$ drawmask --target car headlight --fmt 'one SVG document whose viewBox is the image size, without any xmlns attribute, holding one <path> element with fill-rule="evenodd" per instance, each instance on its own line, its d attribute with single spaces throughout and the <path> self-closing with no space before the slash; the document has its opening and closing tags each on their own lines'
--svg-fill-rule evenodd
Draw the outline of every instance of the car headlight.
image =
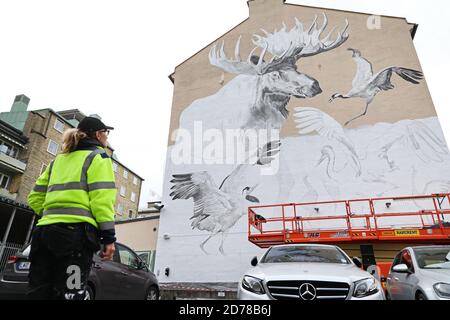
<svg viewBox="0 0 450 320">
<path fill-rule="evenodd" d="M 265 292 L 264 288 L 262 284 L 262 280 L 249 276 L 244 276 L 243 280 L 242 281 L 242 287 L 247 290 L 254 293 L 259 294 L 264 294 Z"/>
<path fill-rule="evenodd" d="M 355 288 L 354 286 L 353 296 L 358 298 L 368 296 L 374 294 L 378 292 L 378 289 L 376 281 L 374 278 L 366 278 L 355 282 Z"/>
<path fill-rule="evenodd" d="M 438 296 L 442 298 L 450 298 L 450 284 L 446 283 L 437 283 L 433 285 L 433 287 Z"/>
</svg>

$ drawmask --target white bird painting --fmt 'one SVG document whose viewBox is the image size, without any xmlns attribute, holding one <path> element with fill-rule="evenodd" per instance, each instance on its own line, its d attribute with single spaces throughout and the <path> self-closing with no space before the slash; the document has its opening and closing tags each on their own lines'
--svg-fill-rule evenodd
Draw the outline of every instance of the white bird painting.
<svg viewBox="0 0 450 320">
<path fill-rule="evenodd" d="M 450 155 L 445 141 L 438 136 L 423 122 L 419 120 L 402 120 L 394 125 L 388 130 L 377 138 L 370 144 L 370 149 L 375 150 L 375 154 L 386 162 L 390 170 L 395 170 L 400 169 L 399 166 L 391 155 L 393 147 L 404 148 L 403 152 L 407 151 L 411 153 L 412 157 L 409 161 L 413 163 L 417 161 L 422 164 L 435 163 L 442 163 Z"/>
<path fill-rule="evenodd" d="M 357 71 L 352 83 L 352 89 L 346 94 L 336 93 L 331 96 L 330 102 L 337 98 L 346 99 L 357 97 L 366 99 L 366 104 L 364 112 L 347 121 L 344 125 L 345 127 L 351 122 L 361 117 L 366 115 L 369 106 L 372 102 L 377 94 L 382 90 L 386 91 L 394 88 L 394 86 L 391 82 L 391 77 L 393 73 L 395 73 L 402 78 L 407 81 L 414 84 L 419 84 L 419 81 L 423 79 L 423 73 L 419 71 L 402 67 L 392 66 L 383 69 L 377 73 L 373 75 L 372 64 L 362 56 L 360 50 L 349 48 L 348 50 L 352 51 L 352 57 L 357 66 Z"/>
<path fill-rule="evenodd" d="M 310 107 L 296 107 L 294 117 L 296 118 L 295 122 L 300 134 L 307 134 L 317 132 L 320 136 L 324 137 L 336 147 L 341 149 L 344 156 L 339 162 L 345 162 L 339 170 L 336 166 L 336 153 L 333 147 L 328 145 L 321 150 L 322 156 L 321 160 L 319 162 L 326 160 L 331 165 L 327 165 L 327 173 L 329 178 L 341 171 L 348 165 L 354 176 L 361 176 L 361 164 L 353 142 L 349 139 L 341 125 L 333 118 L 326 113 L 318 109 Z"/>
<path fill-rule="evenodd" d="M 314 186 L 318 192 L 320 187 L 325 190 L 319 193 L 325 195 L 329 198 L 333 199 L 340 194 L 339 189 L 345 186 L 345 190 L 361 197 L 367 196 L 364 190 L 371 190 L 371 194 L 380 194 L 398 188 L 396 184 L 391 182 L 384 176 L 384 172 L 376 172 L 376 167 L 372 161 L 364 161 L 359 155 L 358 148 L 341 125 L 336 120 L 326 113 L 318 109 L 310 107 L 297 107 L 294 114 L 296 124 L 300 135 L 313 133 L 315 132 L 326 139 L 320 150 L 321 155 L 313 170 L 308 174 L 312 177 L 308 178 L 309 183 L 304 185 Z M 321 177 L 322 183 L 318 184 L 315 177 Z M 325 162 L 324 166 L 320 165 Z"/>
<path fill-rule="evenodd" d="M 245 185 L 245 177 L 253 166 L 263 166 L 271 163 L 280 150 L 280 140 L 270 142 L 258 149 L 255 162 L 251 164 L 240 164 L 223 180 L 219 187 L 214 183 L 213 179 L 209 173 L 205 171 L 185 174 L 174 174 L 173 179 L 169 182 L 173 183 L 170 195 L 173 200 L 182 199 L 193 199 L 194 203 L 194 215 L 189 219 L 193 220 L 191 224 L 191 228 L 210 232 L 209 236 L 200 245 L 201 250 L 206 253 L 204 247 L 207 242 L 216 235 L 221 234 L 222 238 L 219 249 L 220 253 L 225 254 L 223 247 L 226 234 L 229 229 L 232 228 L 243 215 L 247 214 L 247 208 L 252 203 L 259 203 L 259 199 L 251 194 L 258 185 L 246 186 L 242 189 L 239 187 Z"/>
</svg>

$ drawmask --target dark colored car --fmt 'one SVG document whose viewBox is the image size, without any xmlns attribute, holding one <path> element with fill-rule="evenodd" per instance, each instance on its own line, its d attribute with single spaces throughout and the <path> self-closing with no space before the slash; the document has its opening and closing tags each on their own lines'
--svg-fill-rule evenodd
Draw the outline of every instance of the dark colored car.
<svg viewBox="0 0 450 320">
<path fill-rule="evenodd" d="M 92 268 L 89 277 L 86 295 L 86 300 L 101 299 L 138 300 L 159 300 L 159 285 L 155 276 L 148 268 L 146 264 L 133 250 L 122 244 L 116 242 L 116 250 L 112 261 L 103 261 L 98 254 L 94 255 Z M 8 262 L 2 274 L 0 274 L 0 299 L 25 299 L 28 285 L 28 276 L 30 264 L 28 257 L 30 250 L 30 246 L 28 246 L 15 256 L 9 257 Z"/>
</svg>

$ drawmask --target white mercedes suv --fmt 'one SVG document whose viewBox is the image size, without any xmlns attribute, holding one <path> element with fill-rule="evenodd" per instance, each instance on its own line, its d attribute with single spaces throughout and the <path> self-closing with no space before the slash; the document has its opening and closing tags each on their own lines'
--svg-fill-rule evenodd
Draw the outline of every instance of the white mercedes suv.
<svg viewBox="0 0 450 320">
<path fill-rule="evenodd" d="M 277 299 L 306 300 L 385 300 L 384 293 L 378 280 L 367 272 L 359 268 L 356 264 L 360 265 L 360 261 L 354 257 L 355 264 L 338 246 L 314 244 L 297 244 L 293 245 L 280 245 L 270 247 L 258 263 L 256 256 L 251 262 L 252 266 L 243 277 L 238 287 L 238 298 L 242 300 L 262 300 Z"/>
</svg>

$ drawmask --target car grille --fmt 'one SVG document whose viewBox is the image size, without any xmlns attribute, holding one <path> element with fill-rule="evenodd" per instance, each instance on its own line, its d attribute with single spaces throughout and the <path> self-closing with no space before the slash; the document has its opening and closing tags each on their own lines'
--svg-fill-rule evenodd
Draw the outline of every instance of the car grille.
<svg viewBox="0 0 450 320">
<path fill-rule="evenodd" d="M 305 280 L 299 281 L 295 281 L 272 281 L 266 282 L 271 296 L 276 299 L 301 300 L 345 300 L 349 292 L 350 286 L 346 283 L 338 282 L 316 281 L 309 281 Z M 307 294 L 303 299 L 300 295 L 300 288 L 303 284 L 303 288 L 308 288 L 314 295 Z M 314 290 L 310 288 L 314 286 Z"/>
</svg>

